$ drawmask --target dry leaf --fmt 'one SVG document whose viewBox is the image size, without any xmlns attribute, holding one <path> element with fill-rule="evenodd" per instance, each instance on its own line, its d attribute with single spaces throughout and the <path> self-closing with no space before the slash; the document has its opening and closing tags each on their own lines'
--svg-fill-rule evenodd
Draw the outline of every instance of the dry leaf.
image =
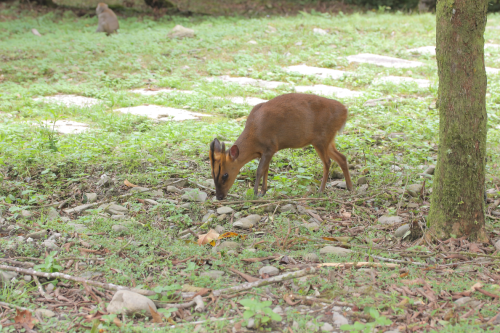
<svg viewBox="0 0 500 333">
<path fill-rule="evenodd" d="M 127 180 L 125 180 L 124 183 L 127 187 L 138 187 L 138 185 L 135 185 L 131 183 Z"/>
<path fill-rule="evenodd" d="M 239 275 L 243 278 L 248 282 L 253 282 L 261 280 L 250 275 L 239 271 L 233 268 L 227 268 L 234 273 Z"/>
<path fill-rule="evenodd" d="M 349 218 L 353 215 L 349 212 L 345 212 L 341 214 L 343 216 L 341 217 L 348 218 Z"/>
<path fill-rule="evenodd" d="M 474 243 L 470 243 L 469 247 L 469 251 L 473 253 L 483 253 L 483 251 L 479 248 L 478 244 Z"/>
<path fill-rule="evenodd" d="M 198 243 L 200 246 L 205 245 L 209 243 L 213 240 L 218 239 L 219 235 L 214 229 L 212 229 L 206 234 L 199 235 Z"/>
<path fill-rule="evenodd" d="M 480 282 L 475 283 L 470 289 L 473 292 L 477 290 L 477 289 L 481 289 L 483 286 L 484 285 Z"/>
<path fill-rule="evenodd" d="M 184 292 L 194 292 L 196 293 L 201 291 L 207 288 L 196 287 L 196 286 L 189 285 L 185 284 L 187 285 L 183 285 L 181 291 Z"/>
<path fill-rule="evenodd" d="M 323 219 L 318 215 L 310 211 L 308 211 L 309 215 L 313 216 L 312 217 L 320 222 L 323 222 Z"/>
<path fill-rule="evenodd" d="M 297 305 L 301 301 L 293 302 L 291 296 L 287 294 L 286 293 L 283 297 L 283 298 L 288 305 L 293 306 Z"/>
<path fill-rule="evenodd" d="M 122 322 L 117 318 L 119 317 L 115 317 L 113 320 L 113 322 L 116 326 L 120 328 L 122 326 Z"/>
<path fill-rule="evenodd" d="M 151 315 L 152 315 L 153 323 L 162 323 L 162 316 L 149 305 L 148 305 Z"/>
<path fill-rule="evenodd" d="M 33 321 L 32 314 L 31 312 L 27 310 L 21 311 L 18 309 L 16 309 L 16 315 L 14 319 L 15 323 L 24 326 L 28 327 L 29 329 L 33 329 L 34 325 Z"/>
</svg>

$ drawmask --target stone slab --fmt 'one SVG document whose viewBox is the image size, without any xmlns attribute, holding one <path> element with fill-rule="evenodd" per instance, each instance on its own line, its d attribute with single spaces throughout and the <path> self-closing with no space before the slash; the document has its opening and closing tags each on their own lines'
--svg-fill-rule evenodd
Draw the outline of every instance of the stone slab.
<svg viewBox="0 0 500 333">
<path fill-rule="evenodd" d="M 143 95 L 146 96 L 152 96 L 164 93 L 171 94 L 171 93 L 192 94 L 197 93 L 193 91 L 181 90 L 165 88 L 155 89 L 140 88 L 142 89 L 138 89 L 130 90 L 130 92 Z"/>
<path fill-rule="evenodd" d="M 419 67 L 425 64 L 421 62 L 405 60 L 404 59 L 365 53 L 367 54 L 360 54 L 349 56 L 347 58 L 349 62 L 354 62 L 371 64 L 385 67 L 400 68 L 410 68 Z"/>
<path fill-rule="evenodd" d="M 436 47 L 434 46 L 421 46 L 423 47 L 414 48 L 406 50 L 411 53 L 417 53 L 422 54 L 435 55 L 436 53 Z"/>
<path fill-rule="evenodd" d="M 227 75 L 223 75 L 225 76 L 207 78 L 208 81 L 211 82 L 218 80 L 229 83 L 235 83 L 241 85 L 250 85 L 257 86 L 270 89 L 275 89 L 282 85 L 287 85 L 288 83 L 276 81 L 269 81 L 244 77 L 231 77 Z"/>
<path fill-rule="evenodd" d="M 135 107 L 121 108 L 114 111 L 116 111 L 127 114 L 131 114 L 141 116 L 145 116 L 152 119 L 163 121 L 167 121 L 171 120 L 175 121 L 190 120 L 195 120 L 201 117 L 211 117 L 211 115 L 204 114 L 187 111 L 182 109 L 178 109 L 167 107 L 155 105 L 144 105 Z"/>
<path fill-rule="evenodd" d="M 309 92 L 321 95 L 330 96 L 332 95 L 338 98 L 345 98 L 358 97 L 363 95 L 363 93 L 356 91 L 352 91 L 348 89 L 335 87 L 331 86 L 321 85 L 316 85 L 312 86 L 296 86 L 295 89 L 296 92 L 304 93 Z"/>
<path fill-rule="evenodd" d="M 97 99 L 82 96 L 72 95 L 56 95 L 54 96 L 50 96 L 35 98 L 34 101 L 42 101 L 48 103 L 52 103 L 62 105 L 69 107 L 75 107 L 73 106 L 82 107 L 90 107 L 101 103 L 103 102 Z"/>
<path fill-rule="evenodd" d="M 268 101 L 263 99 L 252 97 L 227 97 L 225 98 L 221 97 L 212 97 L 215 99 L 226 99 L 236 104 L 246 104 L 250 106 L 255 106 L 255 105 L 267 102 Z"/>
<path fill-rule="evenodd" d="M 293 73 L 298 73 L 304 75 L 314 75 L 322 78 L 326 78 L 328 77 L 333 79 L 337 79 L 342 78 L 346 74 L 350 74 L 344 71 L 336 70 L 327 68 L 313 67 L 304 64 L 302 65 L 291 66 L 283 68 L 286 72 Z"/>
<path fill-rule="evenodd" d="M 387 83 L 400 84 L 410 83 L 415 82 L 419 88 L 426 88 L 431 86 L 431 84 L 430 80 L 422 79 L 415 79 L 410 77 L 388 76 L 384 76 L 386 77 L 381 77 L 374 80 L 374 84 L 383 84 Z"/>
<path fill-rule="evenodd" d="M 62 134 L 75 134 L 82 133 L 89 130 L 88 124 L 67 120 L 57 120 L 54 127 L 54 130 Z M 47 128 L 52 129 L 53 127 L 53 123 L 49 121 L 44 121 L 43 123 Z"/>
</svg>

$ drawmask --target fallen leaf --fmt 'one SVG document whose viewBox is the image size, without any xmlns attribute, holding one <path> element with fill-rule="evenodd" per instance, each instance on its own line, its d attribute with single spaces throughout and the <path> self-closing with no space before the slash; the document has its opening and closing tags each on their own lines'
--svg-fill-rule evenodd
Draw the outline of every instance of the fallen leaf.
<svg viewBox="0 0 500 333">
<path fill-rule="evenodd" d="M 469 247 L 469 251 L 473 253 L 483 253 L 483 251 L 479 248 L 478 244 L 474 243 L 470 243 Z"/>
<path fill-rule="evenodd" d="M 27 310 L 21 311 L 18 309 L 16 309 L 16 315 L 14 318 L 15 323 L 24 326 L 26 325 L 29 329 L 33 329 L 34 325 L 33 321 L 32 314 L 31 312 Z"/>
<path fill-rule="evenodd" d="M 344 212 L 340 215 L 342 215 L 342 217 L 346 218 L 350 218 L 352 216 L 351 212 Z"/>
<path fill-rule="evenodd" d="M 148 305 L 151 315 L 152 315 L 153 323 L 162 323 L 162 318 L 160 314 L 156 311 L 149 305 Z"/>
<path fill-rule="evenodd" d="M 263 260 L 277 259 L 281 257 L 280 255 L 274 255 L 276 256 L 272 256 L 257 258 L 251 258 L 241 259 L 242 261 L 254 263 L 257 262 L 265 261 Z"/>
<path fill-rule="evenodd" d="M 294 302 L 293 302 L 291 297 L 289 296 L 291 295 L 285 294 L 283 297 L 283 298 L 288 305 L 293 306 L 294 306 L 301 302 L 300 301 Z"/>
<path fill-rule="evenodd" d="M 229 268 L 227 269 L 234 273 L 239 275 L 243 278 L 248 282 L 253 282 L 261 280 L 250 275 L 239 271 L 233 268 Z"/>
<path fill-rule="evenodd" d="M 137 187 L 139 186 L 131 183 L 127 180 L 125 180 L 124 183 L 127 187 Z"/>
<path fill-rule="evenodd" d="M 308 211 L 309 215 L 320 222 L 323 222 L 323 219 L 318 215 L 310 211 Z"/>
<path fill-rule="evenodd" d="M 122 326 L 122 322 L 117 318 L 119 317 L 115 317 L 113 320 L 113 322 L 116 326 L 120 328 Z"/>
<path fill-rule="evenodd" d="M 214 229 L 210 229 L 210 231 L 206 234 L 199 235 L 198 244 L 199 246 L 205 245 L 216 239 L 218 239 L 219 235 Z"/>
<path fill-rule="evenodd" d="M 477 289 L 481 289 L 483 286 L 484 285 L 480 282 L 475 283 L 470 289 L 473 292 L 477 290 Z"/>
<path fill-rule="evenodd" d="M 240 237 L 242 240 L 246 239 L 247 235 L 243 235 L 233 232 L 226 232 L 218 237 L 218 239 L 228 238 L 235 237 Z"/>
</svg>

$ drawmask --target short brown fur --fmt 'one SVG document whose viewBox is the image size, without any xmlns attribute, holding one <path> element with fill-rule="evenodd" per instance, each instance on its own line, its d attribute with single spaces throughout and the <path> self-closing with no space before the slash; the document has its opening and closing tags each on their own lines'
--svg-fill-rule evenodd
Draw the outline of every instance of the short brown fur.
<svg viewBox="0 0 500 333">
<path fill-rule="evenodd" d="M 96 8 L 96 13 L 98 17 L 98 27 L 96 32 L 104 32 L 108 35 L 114 33 L 118 33 L 119 25 L 118 20 L 114 12 L 109 8 L 107 4 L 103 3 L 99 3 Z"/>
<path fill-rule="evenodd" d="M 314 147 L 324 164 L 322 181 L 319 192 L 323 192 L 325 188 L 331 163 L 330 158 L 336 161 L 341 166 L 349 191 L 353 188 L 348 168 L 346 157 L 336 150 L 334 139 L 336 135 L 345 125 L 348 115 L 348 109 L 338 101 L 310 94 L 291 93 L 279 96 L 267 102 L 256 105 L 249 115 L 244 130 L 231 148 L 226 153 L 224 142 L 222 146 L 216 138 L 210 145 L 210 158 L 213 178 L 215 183 L 217 199 L 222 200 L 227 194 L 242 167 L 252 159 L 261 158 L 257 171 L 254 193 L 257 195 L 261 177 L 263 180 L 261 195 L 265 194 L 267 190 L 267 179 L 270 161 L 277 151 L 287 148 L 300 148 L 310 145 Z"/>
</svg>

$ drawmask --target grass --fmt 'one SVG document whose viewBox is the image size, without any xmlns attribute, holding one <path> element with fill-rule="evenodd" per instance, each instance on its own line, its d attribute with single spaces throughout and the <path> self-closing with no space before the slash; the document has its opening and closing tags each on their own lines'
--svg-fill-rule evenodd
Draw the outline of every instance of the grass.
<svg viewBox="0 0 500 333">
<path fill-rule="evenodd" d="M 320 250 L 326 243 L 320 237 L 346 237 L 343 245 L 356 251 L 348 257 L 319 255 L 322 262 L 369 261 L 369 254 L 401 259 L 408 248 L 440 252 L 463 250 L 468 245 L 452 243 L 441 248 L 394 238 L 393 229 L 376 223 L 379 216 L 399 210 L 405 221 L 426 219 L 428 200 L 402 197 L 399 191 L 405 184 L 422 183 L 418 175 L 424 167 L 435 163 L 438 140 L 438 113 L 434 106 L 437 92 L 437 70 L 434 56 L 409 54 L 406 49 L 435 44 L 435 18 L 432 14 L 410 15 L 401 13 L 327 14 L 261 18 L 164 17 L 155 20 L 146 16 L 120 18 L 120 34 L 109 37 L 95 32 L 96 17 L 76 17 L 70 12 L 37 15 L 1 3 L 0 46 L 0 214 L 13 229 L 1 229 L 0 246 L 5 257 L 45 257 L 46 250 L 38 239 L 32 243 L 19 242 L 16 236 L 43 229 L 60 233 L 70 246 L 67 251 L 62 247 L 57 258 L 82 256 L 80 241 L 87 242 L 103 261 L 81 261 L 65 271 L 72 275 L 100 271 L 98 280 L 128 286 L 139 285 L 146 289 L 186 284 L 215 290 L 243 282 L 226 269 L 232 267 L 257 277 L 262 263 L 247 264 L 241 259 L 283 254 L 303 264 L 302 255 Z M 182 208 L 165 199 L 180 199 L 178 194 L 167 192 L 157 205 L 146 205 L 137 200 L 148 196 L 140 195 L 118 201 L 129 208 L 128 232 L 123 234 L 111 231 L 116 222 L 97 209 L 72 218 L 71 223 L 85 224 L 86 230 L 75 237 L 74 227 L 60 219 L 47 221 L 48 208 L 40 206 L 69 199 L 69 207 L 81 204 L 83 193 L 96 192 L 100 200 L 126 193 L 125 180 L 145 187 L 159 186 L 168 178 L 185 178 L 202 185 L 210 176 L 207 148 L 213 137 L 232 143 L 245 125 L 236 119 L 249 113 L 251 107 L 232 104 L 227 98 L 237 96 L 269 99 L 294 90 L 286 85 L 275 90 L 206 81 L 205 77 L 222 75 L 242 76 L 304 85 L 323 84 L 365 92 L 362 98 L 340 100 L 349 107 L 350 117 L 343 134 L 337 138 L 337 148 L 348 156 L 354 180 L 369 171 L 369 192 L 350 194 L 329 187 L 328 196 L 346 204 L 330 201 L 308 202 L 325 221 L 317 232 L 306 229 L 301 221 L 311 219 L 307 214 L 275 212 L 272 223 L 262 223 L 249 233 L 231 229 L 230 217 L 208 223 L 201 233 L 218 224 L 248 237 L 237 241 L 243 249 L 239 255 L 211 252 L 211 246 L 197 246 L 192 236 L 181 240 L 179 232 L 191 226 L 200 226 L 203 215 L 219 205 L 211 201 Z M 275 306 L 289 307 L 281 296 L 287 292 L 353 303 L 357 308 L 372 307 L 394 322 L 392 328 L 408 325 L 418 331 L 456 332 L 477 330 L 498 312 L 498 302 L 478 292 L 470 296 L 483 308 L 462 318 L 471 308 L 452 306 L 452 294 L 467 291 L 476 281 L 483 281 L 485 291 L 498 294 L 498 256 L 483 265 L 468 253 L 470 262 L 426 270 L 408 264 L 398 271 L 382 268 L 371 271 L 322 269 L 318 275 L 290 284 L 270 286 L 272 298 L 261 288 L 234 298 L 234 302 L 249 297 L 269 298 Z M 278 152 L 271 163 L 270 188 L 265 199 L 289 199 L 314 196 L 323 169 L 313 148 Z M 498 75 L 488 77 L 488 144 L 487 189 L 494 188 L 500 162 L 500 83 Z M 215 115 L 198 121 L 156 123 L 146 118 L 121 114 L 112 110 L 145 104 L 162 105 Z M 20 280 L 1 289 L 0 301 L 32 308 L 45 307 L 34 285 Z M 411 69 L 395 69 L 347 62 L 346 56 L 360 53 L 373 53 L 424 62 L 425 66 Z M 50 309 L 67 316 L 35 326 L 38 332 L 66 331 L 75 332 L 93 325 L 67 305 Z M 332 316 L 325 310 L 307 314 L 302 304 L 286 312 L 282 322 L 272 324 L 275 330 L 294 326 L 294 332 L 305 331 L 307 322 L 322 323 Z M 95 97 L 104 103 L 89 108 L 67 107 L 33 101 L 34 97 L 49 96 L 59 93 Z M 67 119 L 90 124 L 91 131 L 76 135 L 60 135 L 31 124 L 53 119 Z M 282 67 L 301 64 L 349 71 L 354 74 L 335 80 L 286 73 Z M 432 310 L 425 308 L 428 301 L 411 286 L 410 306 L 400 305 L 405 298 L 398 290 L 411 280 L 425 278 L 442 308 Z M 175 322 L 204 320 L 223 310 L 221 316 L 241 319 L 226 298 L 209 306 L 209 313 L 189 313 L 184 321 L 177 314 Z M 257 161 L 246 164 L 231 192 L 244 200 L 253 184 Z M 434 84 L 429 88 L 419 88 L 415 85 L 372 84 L 375 78 L 388 75 L 428 79 Z M 196 94 L 168 94 L 145 97 L 127 90 L 149 86 L 193 90 Z M 170 39 L 166 35 L 177 23 L 196 30 L 195 39 Z M 147 317 L 124 321 L 122 331 L 150 331 L 152 323 Z M 499 44 L 498 30 L 489 27 L 500 26 L 500 15 L 489 15 L 484 41 Z M 231 206 L 244 215 L 255 212 L 263 216 L 273 214 L 248 202 Z M 225 321 L 201 324 L 202 329 L 213 332 L 231 329 L 236 324 Z M 485 65 L 500 68 L 500 48 L 486 50 Z M 439 255 L 428 258 L 421 254 L 413 257 L 417 261 L 447 265 L 454 262 Z M 401 98 L 375 107 L 362 106 L 367 100 L 389 96 Z M 487 228 L 493 239 L 500 231 L 498 219 L 488 219 Z M 215 280 L 199 274 L 208 270 L 225 270 L 224 277 Z M 296 242 L 280 251 L 274 241 L 288 237 Z M 94 314 L 101 305 L 91 301 L 79 313 Z M 114 179 L 109 188 L 96 185 L 103 173 Z M 101 328 L 110 332 L 120 330 L 110 321 L 103 320 Z M 34 217 L 30 221 L 20 217 L 21 209 L 29 209 Z M 389 133 L 406 133 L 406 139 L 388 139 Z M 268 263 L 285 271 L 290 270 L 284 262 Z M 313 28 L 328 30 L 328 35 L 314 35 Z M 404 313 L 423 313 L 407 322 Z M 193 330 L 192 324 L 176 328 L 180 332 Z M 342 310 L 352 321 L 365 318 L 349 315 L 349 309 Z M 402 172 L 391 172 L 390 165 L 402 166 Z M 263 240 L 252 252 L 246 249 Z M 42 38 L 30 33 L 36 27 Z M 433 187 L 431 179 L 426 181 L 426 188 Z M 290 224 L 294 232 L 287 236 Z M 418 208 L 404 208 L 413 203 Z M 311 310 L 320 309 L 316 302 Z"/>
</svg>

